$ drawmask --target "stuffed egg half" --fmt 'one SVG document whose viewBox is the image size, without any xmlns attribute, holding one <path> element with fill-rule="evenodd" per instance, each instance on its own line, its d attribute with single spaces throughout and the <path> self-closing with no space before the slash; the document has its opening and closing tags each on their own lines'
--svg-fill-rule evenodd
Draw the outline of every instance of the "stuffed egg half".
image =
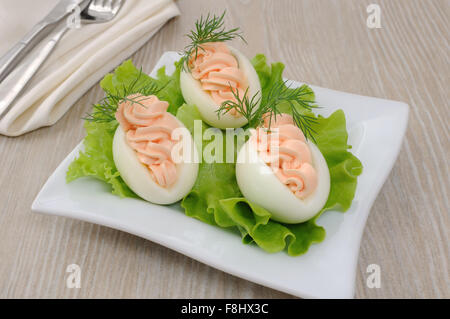
<svg viewBox="0 0 450 319">
<path fill-rule="evenodd" d="M 236 101 L 233 92 L 243 98 L 247 89 L 247 96 L 250 98 L 256 94 L 260 94 L 261 88 L 258 76 L 251 62 L 240 52 L 236 49 L 229 46 L 222 42 L 202 44 L 202 48 L 198 49 L 196 58 L 192 57 L 188 64 L 189 70 L 182 70 L 180 76 L 180 84 L 183 96 L 186 102 L 190 104 L 196 105 L 204 121 L 210 125 L 221 129 L 241 127 L 247 123 L 246 119 L 233 108 L 229 112 L 218 115 L 217 111 L 223 102 L 229 100 Z"/>
<path fill-rule="evenodd" d="M 181 122 L 174 116 L 167 112 L 168 103 L 160 100 L 155 96 L 143 96 L 138 94 L 130 97 L 120 103 L 116 114 L 116 118 L 120 124 L 116 130 L 113 142 L 113 155 L 115 164 L 121 176 L 127 185 L 140 197 L 155 204 L 169 204 L 179 201 L 192 189 L 198 174 L 198 154 L 191 135 Z M 184 144 L 178 144 L 181 140 L 175 140 L 173 132 L 177 129 L 184 134 L 177 134 L 182 137 Z M 173 149 L 181 145 L 185 146 L 175 159 Z"/>
<path fill-rule="evenodd" d="M 312 218 L 325 206 L 330 190 L 330 176 L 328 166 L 322 154 L 315 144 L 306 140 L 301 130 L 295 126 L 291 116 L 285 114 L 277 117 L 275 124 L 270 125 L 272 129 L 277 129 L 277 135 L 268 132 L 263 128 L 258 128 L 244 145 L 239 152 L 236 165 L 236 178 L 241 191 L 248 200 L 268 210 L 272 215 L 271 219 L 285 223 L 299 223 L 304 222 Z"/>
</svg>

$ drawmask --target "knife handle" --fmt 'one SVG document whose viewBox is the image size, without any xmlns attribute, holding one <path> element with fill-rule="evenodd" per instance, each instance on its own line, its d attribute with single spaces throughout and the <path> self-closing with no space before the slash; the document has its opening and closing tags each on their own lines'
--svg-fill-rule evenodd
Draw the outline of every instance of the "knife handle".
<svg viewBox="0 0 450 319">
<path fill-rule="evenodd" d="M 23 90 L 31 79 L 41 66 L 44 63 L 68 28 L 66 24 L 63 23 L 56 27 L 52 34 L 48 37 L 33 57 L 29 60 L 24 61 L 25 65 L 19 67 L 16 72 L 9 74 L 6 82 L 12 85 L 6 89 L 0 90 L 0 119 L 2 119 L 11 108 L 15 99 Z"/>
<path fill-rule="evenodd" d="M 2 82 L 7 76 L 17 65 L 35 45 L 45 37 L 50 32 L 45 32 L 50 24 L 46 22 L 42 21 L 34 26 L 23 38 L 0 58 L 0 82 Z"/>
</svg>

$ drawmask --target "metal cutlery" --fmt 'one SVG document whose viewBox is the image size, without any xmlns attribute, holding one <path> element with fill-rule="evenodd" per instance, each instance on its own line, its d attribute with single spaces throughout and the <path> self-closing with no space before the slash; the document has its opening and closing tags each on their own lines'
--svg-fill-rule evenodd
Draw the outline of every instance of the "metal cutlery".
<svg viewBox="0 0 450 319">
<path fill-rule="evenodd" d="M 33 27 L 20 41 L 0 58 L 0 83 L 9 74 L 28 52 L 51 31 L 55 24 L 70 14 L 69 8 L 82 5 L 83 0 L 61 0 L 52 10 L 51 12 Z M 86 3 L 85 7 L 89 4 L 90 3 Z"/>
<path fill-rule="evenodd" d="M 11 109 L 16 98 L 22 91 L 40 67 L 46 60 L 62 37 L 70 27 L 64 20 L 57 23 L 53 30 L 44 41 L 41 48 L 29 63 L 21 68 L 19 72 L 12 73 L 6 80 L 13 85 L 6 91 L 0 91 L 0 119 L 2 119 Z M 85 0 L 77 3 L 79 3 L 80 7 L 84 5 L 84 10 L 80 13 L 81 23 L 103 23 L 109 21 L 115 17 L 120 9 L 124 1 L 122 0 Z"/>
</svg>

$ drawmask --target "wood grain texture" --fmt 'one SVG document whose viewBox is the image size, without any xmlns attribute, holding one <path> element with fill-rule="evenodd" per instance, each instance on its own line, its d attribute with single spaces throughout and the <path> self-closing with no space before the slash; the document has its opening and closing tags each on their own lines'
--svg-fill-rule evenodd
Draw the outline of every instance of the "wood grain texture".
<svg viewBox="0 0 450 319">
<path fill-rule="evenodd" d="M 285 77 L 325 87 L 359 94 L 403 101 L 411 106 L 408 131 L 399 158 L 372 209 L 362 241 L 358 268 L 356 298 L 450 298 L 449 260 L 449 149 L 449 31 L 450 4 L 449 0 L 279 0 L 275 1 L 249 0 L 212 1 L 180 0 L 181 16 L 171 21 L 141 49 L 132 56 L 134 62 L 148 72 L 164 51 L 181 49 L 187 42 L 183 37 L 200 13 L 228 11 L 227 25 L 242 27 L 249 44 L 235 43 L 245 54 L 265 53 L 271 61 L 283 61 L 286 65 Z M 30 210 L 31 203 L 46 180 L 61 161 L 84 136 L 81 117 L 103 94 L 96 85 L 85 94 L 57 124 L 17 138 L 0 137 L 0 204 L 0 298 L 179 298 L 290 298 L 285 294 L 223 273 L 149 241 L 115 230 L 66 218 L 33 214 Z M 66 289 L 66 266 L 73 262 L 82 267 L 82 289 Z M 382 29 L 366 28 L 366 6 L 377 2 L 382 8 Z M 381 265 L 381 289 L 370 289 L 366 286 L 367 266 L 373 263 Z"/>
</svg>

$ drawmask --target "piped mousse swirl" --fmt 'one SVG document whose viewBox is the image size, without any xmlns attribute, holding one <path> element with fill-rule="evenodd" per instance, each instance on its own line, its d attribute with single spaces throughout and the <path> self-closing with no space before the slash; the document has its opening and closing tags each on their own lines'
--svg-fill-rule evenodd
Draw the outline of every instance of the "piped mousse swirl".
<svg viewBox="0 0 450 319">
<path fill-rule="evenodd" d="M 162 187 L 167 188 L 174 184 L 177 180 L 178 176 L 176 165 L 171 156 L 172 147 L 177 143 L 171 138 L 173 129 L 181 127 L 177 120 L 167 112 L 168 102 L 159 100 L 155 95 L 147 96 L 139 94 L 133 94 L 120 102 L 115 117 L 126 134 L 126 138 L 127 142 L 136 153 L 138 159 L 143 165 L 147 167 L 154 181 Z"/>
<path fill-rule="evenodd" d="M 295 196 L 301 199 L 305 199 L 313 193 L 318 185 L 318 176 L 316 170 L 313 165 L 311 152 L 303 133 L 294 123 L 292 116 L 287 114 L 280 114 L 273 118 L 269 129 L 269 119 L 267 116 L 263 127 L 258 128 L 253 138 L 256 139 L 256 146 L 260 157 L 267 165 L 271 167 L 278 179 L 284 184 L 288 186 Z"/>
<path fill-rule="evenodd" d="M 236 102 L 233 92 L 241 97 L 243 97 L 248 86 L 248 82 L 244 72 L 239 69 L 238 62 L 226 44 L 222 42 L 210 42 L 202 45 L 197 52 L 193 54 L 189 62 L 189 66 L 191 70 L 192 77 L 201 83 L 203 90 L 209 92 L 214 102 L 220 105 L 224 102 L 230 100 Z M 228 113 L 236 117 L 242 116 L 234 109 L 231 109 Z"/>
</svg>

